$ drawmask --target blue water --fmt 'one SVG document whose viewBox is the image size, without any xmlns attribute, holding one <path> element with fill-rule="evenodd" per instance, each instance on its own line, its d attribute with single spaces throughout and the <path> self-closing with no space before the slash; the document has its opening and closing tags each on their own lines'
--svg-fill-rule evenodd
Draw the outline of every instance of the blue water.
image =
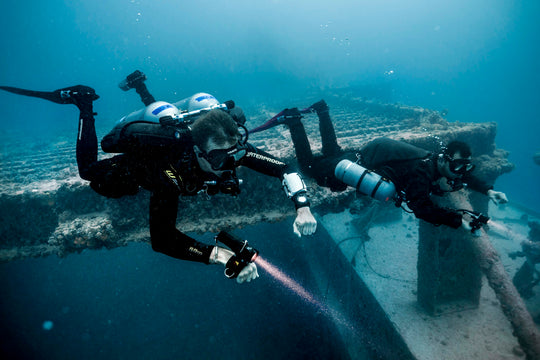
<svg viewBox="0 0 540 360">
<path fill-rule="evenodd" d="M 329 316 L 285 287 L 259 267 L 260 278 L 251 283 L 239 284 L 224 277 L 222 267 L 181 261 L 153 252 L 149 244 L 141 243 L 111 250 L 92 250 L 62 258 L 29 259 L 0 265 L 0 320 L 0 359 L 274 359 L 347 359 L 347 353 Z M 320 299 L 325 297 L 316 287 L 301 249 L 318 238 L 299 240 L 292 233 L 291 219 L 286 223 L 247 228 L 236 233 L 244 238 L 259 239 L 252 241 L 265 257 Z M 213 242 L 210 235 L 203 236 L 191 234 L 206 242 Z M 330 257 L 321 262 L 333 262 Z M 319 233 L 320 241 L 326 235 Z M 328 245 L 332 239 L 324 239 Z"/>
<path fill-rule="evenodd" d="M 288 98 L 301 98 L 304 93 L 346 87 L 358 88 L 359 95 L 448 111 L 448 120 L 467 122 L 496 121 L 498 126 L 497 146 L 510 151 L 510 160 L 516 164 L 515 171 L 498 179 L 497 188 L 508 193 L 510 199 L 540 210 L 540 196 L 538 181 L 540 167 L 532 162 L 532 155 L 538 151 L 540 82 L 537 60 L 540 56 L 540 3 L 508 0 L 490 1 L 368 0 L 321 1 L 237 0 L 224 4 L 206 0 L 194 2 L 127 0 L 106 3 L 80 0 L 66 1 L 58 0 L 21 2 L 6 0 L 0 6 L 0 45 L 3 55 L 0 59 L 0 84 L 47 90 L 80 83 L 94 87 L 102 97 L 96 104 L 99 125 L 108 128 L 123 115 L 141 106 L 136 96 L 123 94 L 117 88 L 118 81 L 135 69 L 140 69 L 148 75 L 152 92 L 160 99 L 174 101 L 199 91 L 210 92 L 220 99 L 232 99 L 241 104 L 283 99 L 285 105 Z M 68 109 L 32 101 L 32 113 L 28 113 L 28 99 L 0 93 L 0 129 L 19 127 L 43 134 L 67 128 L 66 119 L 74 116 Z"/>
<path fill-rule="evenodd" d="M 510 152 L 509 158 L 516 166 L 514 171 L 499 178 L 495 188 L 506 192 L 509 198 L 540 212 L 539 166 L 534 164 L 531 156 L 539 151 L 540 53 L 540 2 L 507 0 L 493 1 L 366 0 L 328 1 L 237 0 L 224 3 L 205 0 L 196 2 L 125 0 L 110 2 L 74 0 L 26 1 L 4 0 L 0 5 L 0 84 L 40 90 L 51 90 L 75 84 L 94 86 L 101 98 L 94 106 L 99 115 L 97 129 L 109 129 L 121 116 L 140 107 L 140 101 L 134 93 L 121 93 L 116 83 L 137 68 L 148 74 L 151 92 L 162 100 L 175 101 L 199 91 L 211 92 L 220 100 L 233 99 L 241 106 L 263 103 L 269 98 L 286 106 L 308 105 L 287 103 L 289 98 L 302 99 L 302 94 L 325 94 L 340 88 L 355 89 L 360 96 L 448 111 L 449 121 L 474 122 L 494 121 L 498 124 L 497 146 Z M 17 331 L 11 335 L 30 343 L 41 341 L 54 355 L 70 357 L 59 349 L 65 347 L 80 354 L 101 347 L 110 353 L 129 346 L 134 353 L 145 354 L 144 345 L 164 338 L 163 322 L 169 332 L 195 340 L 182 344 L 193 349 L 207 346 L 201 339 L 223 343 L 208 323 L 191 314 L 188 329 L 171 314 L 180 301 L 184 307 L 202 303 L 210 311 L 207 318 L 216 318 L 221 298 L 213 293 L 215 270 L 162 257 L 146 248 L 131 247 L 108 252 L 97 252 L 60 260 L 53 258 L 16 262 L 3 275 L 3 301 L 12 300 L 18 307 L 1 310 L 14 316 L 2 331 Z M 45 140 L 62 133 L 75 135 L 76 109 L 0 92 L 0 131 L 23 130 Z M 256 285 L 249 285 L 232 297 L 260 302 L 267 297 L 258 293 Z M 118 289 L 103 301 L 103 283 Z M 188 292 L 180 290 L 192 276 L 197 276 L 196 286 L 190 283 Z M 179 338 L 171 337 L 164 346 L 173 350 Z M 50 331 L 42 328 L 47 320 L 53 322 Z M 145 291 L 132 292 L 132 288 L 144 285 Z M 169 283 L 155 279 L 167 274 Z M 250 324 L 249 332 L 261 325 Z M 161 309 L 157 315 L 148 309 Z M 208 281 L 209 287 L 198 284 Z"/>
</svg>

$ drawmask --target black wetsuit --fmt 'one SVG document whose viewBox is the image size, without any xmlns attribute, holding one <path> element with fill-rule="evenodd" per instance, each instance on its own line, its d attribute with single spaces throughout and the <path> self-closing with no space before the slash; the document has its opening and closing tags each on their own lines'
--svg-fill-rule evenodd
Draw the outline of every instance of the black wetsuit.
<svg viewBox="0 0 540 360">
<path fill-rule="evenodd" d="M 319 119 L 319 126 L 322 145 L 322 155 L 317 156 L 313 155 L 305 129 L 301 121 L 302 115 L 296 108 L 283 110 L 288 119 L 284 124 L 288 126 L 295 149 L 296 155 L 300 169 L 305 176 L 315 179 L 319 186 L 329 187 L 333 191 L 344 191 L 348 186 L 336 178 L 334 174 L 334 170 L 339 161 L 345 159 L 356 161 L 356 151 L 344 151 L 339 147 L 332 122 L 329 113 L 329 108 L 323 100 L 311 106 L 316 112 Z"/>
<path fill-rule="evenodd" d="M 462 215 L 454 210 L 438 206 L 431 200 L 431 195 L 443 196 L 444 192 L 437 183 L 442 177 L 437 168 L 437 158 L 430 155 L 423 159 L 418 159 L 398 161 L 376 167 L 370 169 L 391 180 L 395 185 L 397 190 L 401 192 L 404 196 L 404 200 L 409 208 L 413 211 L 416 217 L 423 220 L 436 225 L 446 225 L 453 228 L 459 228 L 462 224 Z M 471 175 L 467 175 L 462 178 L 462 182 L 470 189 L 486 194 L 486 192 L 493 187 Z"/>
<path fill-rule="evenodd" d="M 247 154 L 230 168 L 225 179 L 201 170 L 193 150 L 193 142 L 188 130 L 141 121 L 132 127 L 128 135 L 123 138 L 124 150 L 118 151 L 108 135 L 102 140 L 102 147 L 105 152 L 122 152 L 122 154 L 98 161 L 98 146 L 93 108 L 93 101 L 99 98 L 93 89 L 86 86 L 78 85 L 72 87 L 46 92 L 0 86 L 0 89 L 22 95 L 40 98 L 61 104 L 75 104 L 80 110 L 76 152 L 78 168 L 81 178 L 90 181 L 90 186 L 101 195 L 113 198 L 136 194 L 141 187 L 151 192 L 149 220 L 152 249 L 175 258 L 207 263 L 213 246 L 203 244 L 184 234 L 176 228 L 179 196 L 195 195 L 202 191 L 210 195 L 220 192 L 237 193 L 239 188 L 230 185 L 224 186 L 224 179 L 237 185 L 238 181 L 234 172 L 236 167 L 244 166 L 267 175 L 279 178 L 285 174 L 293 171 L 288 165 L 247 143 Z M 146 106 L 155 101 L 141 81 L 131 85 L 136 89 Z M 299 204 L 295 203 L 297 207 L 307 206 L 309 203 Z M 215 181 L 215 185 L 204 182 Z"/>
<path fill-rule="evenodd" d="M 416 217 L 436 225 L 446 225 L 458 229 L 462 223 L 462 215 L 454 210 L 440 207 L 434 204 L 430 197 L 432 194 L 443 195 L 442 189 L 435 183 L 441 178 L 436 165 L 436 158 L 429 156 L 427 151 L 418 148 L 419 152 L 425 151 L 425 155 L 413 160 L 397 161 L 374 166 L 360 162 L 367 168 L 391 180 L 395 185 L 397 190 L 404 193 L 407 204 L 414 213 Z M 364 148 L 354 151 L 344 151 L 339 147 L 327 105 L 323 100 L 311 106 L 318 114 L 322 148 L 322 156 L 315 157 L 312 153 L 304 127 L 300 120 L 301 116 L 299 112 L 285 123 L 289 128 L 296 152 L 300 168 L 305 175 L 315 179 L 319 185 L 327 187 L 334 191 L 344 191 L 348 186 L 335 177 L 334 172 L 336 166 L 342 159 L 357 161 L 357 155 L 363 156 Z M 485 194 L 493 187 L 471 175 L 467 175 L 461 180 L 471 189 Z M 380 151 L 394 151 L 385 146 L 381 146 Z M 380 158 L 385 158 L 383 153 Z"/>
<path fill-rule="evenodd" d="M 144 134 L 135 132 L 127 141 L 131 150 L 108 159 L 97 161 L 97 146 L 95 138 L 94 120 L 90 113 L 81 112 L 79 134 L 77 142 L 77 159 L 81 178 L 89 180 L 92 188 L 101 194 L 110 197 L 118 197 L 137 193 L 139 186 L 151 192 L 149 220 L 152 249 L 179 259 L 208 263 L 210 254 L 213 247 L 199 242 L 176 229 L 176 222 L 180 195 L 185 196 L 195 195 L 202 191 L 212 195 L 219 192 L 219 178 L 201 170 L 193 150 L 193 142 L 188 132 L 181 133 L 179 138 L 171 136 L 164 140 L 152 142 L 146 141 Z M 288 165 L 247 143 L 248 152 L 235 166 L 244 166 L 264 174 L 278 178 L 291 171 Z M 209 186 L 204 181 L 218 181 L 218 186 Z M 101 147 L 107 152 L 106 139 L 105 137 Z M 141 123 L 142 127 L 153 125 Z M 153 126 L 161 127 L 160 123 Z"/>
</svg>

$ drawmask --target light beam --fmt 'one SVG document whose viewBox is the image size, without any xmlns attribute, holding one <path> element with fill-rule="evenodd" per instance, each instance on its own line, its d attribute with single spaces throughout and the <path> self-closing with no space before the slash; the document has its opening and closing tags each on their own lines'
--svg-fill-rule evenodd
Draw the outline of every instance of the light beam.
<svg viewBox="0 0 540 360">
<path fill-rule="evenodd" d="M 315 307 L 318 311 L 326 316 L 336 323 L 346 328 L 353 333 L 358 334 L 358 332 L 354 325 L 339 312 L 329 307 L 315 298 L 314 296 L 301 285 L 283 272 L 278 268 L 259 256 L 254 262 L 263 269 L 277 281 L 287 288 L 307 303 L 308 303 Z"/>
</svg>

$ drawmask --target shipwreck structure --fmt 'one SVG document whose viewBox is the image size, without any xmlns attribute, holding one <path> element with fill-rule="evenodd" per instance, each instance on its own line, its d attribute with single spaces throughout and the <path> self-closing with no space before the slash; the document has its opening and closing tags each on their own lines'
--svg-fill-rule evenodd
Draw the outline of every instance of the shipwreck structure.
<svg viewBox="0 0 540 360">
<path fill-rule="evenodd" d="M 66 138 L 51 144 L 42 144 L 16 153 L 3 151 L 0 170 L 0 262 L 51 255 L 66 256 L 86 249 L 111 248 L 149 240 L 148 215 L 149 194 L 142 190 L 138 195 L 115 199 L 107 199 L 96 194 L 76 174 L 74 139 Z M 470 239 L 465 233 L 454 233 L 420 221 L 418 234 L 417 299 L 426 313 L 435 316 L 446 311 L 448 304 L 465 303 L 473 308 L 478 305 L 483 274 L 487 276 L 499 299 L 509 318 L 523 351 L 532 359 L 540 355 L 538 334 L 531 319 L 512 286 L 500 271 L 496 254 L 489 248 L 485 233 L 480 240 Z M 471 144 L 477 176 L 492 182 L 499 176 L 512 170 L 513 166 L 507 159 L 507 152 L 495 147 L 496 123 L 448 122 L 440 112 L 423 108 L 381 103 L 348 97 L 346 103 L 338 96 L 326 98 L 340 146 L 345 149 L 356 149 L 374 138 L 383 136 L 406 141 L 429 150 L 436 150 L 442 142 L 458 139 Z M 216 195 L 210 200 L 202 196 L 183 199 L 177 227 L 185 232 L 216 232 L 260 223 L 281 221 L 293 215 L 294 209 L 284 195 L 280 182 L 241 168 L 238 176 L 243 179 L 242 192 L 234 202 L 228 195 Z M 357 195 L 354 189 L 333 193 L 308 180 L 312 208 L 319 216 L 356 208 L 356 222 L 368 229 L 373 218 L 379 216 L 393 217 L 398 210 L 379 205 L 376 201 Z M 253 144 L 281 158 L 294 162 L 294 150 L 287 130 L 277 127 L 253 136 L 250 140 Z M 318 123 L 315 119 L 303 121 L 315 152 L 320 150 Z M 487 214 L 487 200 L 471 195 L 470 199 L 450 200 Z M 262 122 L 261 109 L 244 109 L 249 116 L 259 111 L 257 120 L 249 119 L 247 126 L 254 127 Z M 400 334 L 387 331 L 387 342 L 395 344 Z M 444 239 L 448 240 L 445 251 L 440 251 Z"/>
</svg>

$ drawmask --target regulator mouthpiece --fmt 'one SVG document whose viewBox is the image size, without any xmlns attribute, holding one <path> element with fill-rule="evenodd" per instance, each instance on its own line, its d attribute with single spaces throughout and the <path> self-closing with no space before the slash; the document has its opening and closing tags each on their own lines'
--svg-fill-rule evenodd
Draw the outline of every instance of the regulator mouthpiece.
<svg viewBox="0 0 540 360">
<path fill-rule="evenodd" d="M 258 257 L 259 252 L 248 244 L 247 240 L 243 240 L 225 231 L 221 231 L 216 237 L 216 240 L 222 243 L 231 249 L 236 254 L 230 258 L 225 267 L 225 275 L 229 278 L 236 278 L 241 271 L 250 263 L 254 261 Z"/>
</svg>

